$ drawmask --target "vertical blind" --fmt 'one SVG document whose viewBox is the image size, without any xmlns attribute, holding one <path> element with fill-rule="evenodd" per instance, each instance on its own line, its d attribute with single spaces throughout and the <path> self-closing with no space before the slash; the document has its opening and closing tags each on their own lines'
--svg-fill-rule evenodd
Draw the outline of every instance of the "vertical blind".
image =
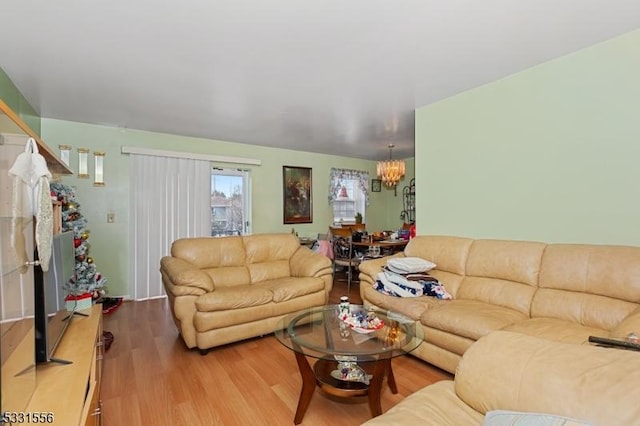
<svg viewBox="0 0 640 426">
<path fill-rule="evenodd" d="M 131 191 L 130 209 L 131 239 L 131 256 L 130 281 L 134 300 L 141 300 L 165 296 L 159 270 L 161 257 L 170 254 L 171 244 L 175 239 L 187 237 L 206 236 L 210 235 L 211 195 L 211 167 L 209 161 L 192 159 L 139 155 L 131 155 L 130 185 Z"/>
</svg>

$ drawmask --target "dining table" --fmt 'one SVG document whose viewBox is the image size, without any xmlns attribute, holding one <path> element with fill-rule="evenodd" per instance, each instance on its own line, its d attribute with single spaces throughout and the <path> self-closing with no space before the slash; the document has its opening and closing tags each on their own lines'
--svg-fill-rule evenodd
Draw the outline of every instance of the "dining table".
<svg viewBox="0 0 640 426">
<path fill-rule="evenodd" d="M 409 240 L 399 239 L 392 239 L 376 240 L 365 236 L 360 242 L 352 241 L 352 245 L 357 252 L 358 248 L 366 249 L 365 255 L 368 257 L 374 257 L 391 254 L 400 251 L 404 250 L 405 246 L 408 244 Z"/>
</svg>

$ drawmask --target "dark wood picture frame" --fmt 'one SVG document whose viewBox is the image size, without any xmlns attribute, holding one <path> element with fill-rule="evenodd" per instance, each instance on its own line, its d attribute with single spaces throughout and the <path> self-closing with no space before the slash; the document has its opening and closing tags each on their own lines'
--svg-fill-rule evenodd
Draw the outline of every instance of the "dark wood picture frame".
<svg viewBox="0 0 640 426">
<path fill-rule="evenodd" d="M 283 224 L 309 223 L 313 223 L 312 184 L 312 169 L 307 167 L 283 166 Z"/>
<path fill-rule="evenodd" d="M 372 179 L 371 184 L 371 191 L 374 192 L 381 192 L 382 181 L 379 179 Z"/>
</svg>

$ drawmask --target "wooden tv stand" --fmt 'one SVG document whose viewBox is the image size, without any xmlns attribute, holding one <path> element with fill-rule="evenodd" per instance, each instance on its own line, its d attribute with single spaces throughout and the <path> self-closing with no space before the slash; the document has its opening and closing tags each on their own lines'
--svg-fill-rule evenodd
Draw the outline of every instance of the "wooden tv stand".
<svg viewBox="0 0 640 426">
<path fill-rule="evenodd" d="M 104 350 L 102 324 L 102 304 L 97 304 L 82 312 L 91 314 L 87 316 L 74 316 L 54 354 L 54 358 L 71 361 L 71 365 L 52 362 L 38 365 L 36 374 L 37 386 L 26 411 L 30 413 L 51 413 L 54 423 L 39 421 L 42 423 L 69 426 L 74 425 L 101 425 L 101 411 L 100 390 L 102 363 Z"/>
</svg>

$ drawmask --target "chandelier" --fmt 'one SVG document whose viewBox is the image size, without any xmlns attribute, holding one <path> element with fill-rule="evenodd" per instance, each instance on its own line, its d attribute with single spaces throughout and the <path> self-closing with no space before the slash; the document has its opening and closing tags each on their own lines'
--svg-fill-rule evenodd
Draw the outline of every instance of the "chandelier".
<svg viewBox="0 0 640 426">
<path fill-rule="evenodd" d="M 392 149 L 394 148 L 394 144 L 388 144 L 389 152 L 389 160 L 383 161 L 379 161 L 377 164 L 377 174 L 384 184 L 389 187 L 396 186 L 405 173 L 405 164 L 403 160 L 392 160 Z"/>
</svg>

